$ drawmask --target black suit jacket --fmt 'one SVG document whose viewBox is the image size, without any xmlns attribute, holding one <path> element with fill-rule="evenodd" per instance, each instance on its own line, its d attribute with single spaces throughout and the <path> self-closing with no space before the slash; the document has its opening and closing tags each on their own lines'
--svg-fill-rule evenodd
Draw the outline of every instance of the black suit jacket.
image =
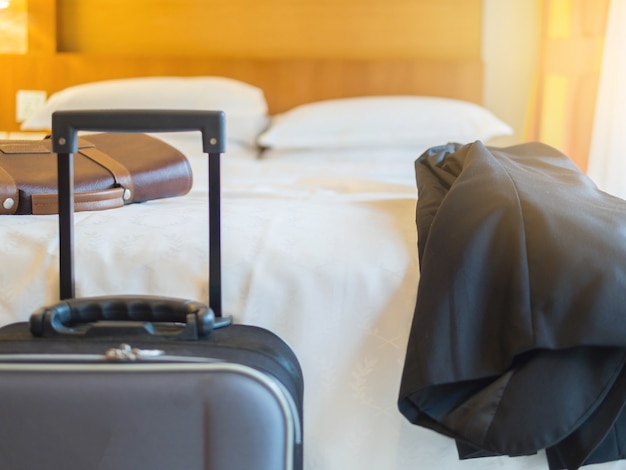
<svg viewBox="0 0 626 470">
<path fill-rule="evenodd" d="M 454 438 L 461 458 L 495 455 L 523 455 L 546 449 L 551 470 L 622 458 L 626 428 L 626 413 L 622 414 L 626 391 L 626 202 L 602 192 L 565 155 L 548 146 L 535 142 L 507 148 L 489 148 L 477 142 L 466 145 L 451 144 L 430 149 L 416 161 L 418 199 L 416 215 L 420 264 L 420 282 L 400 390 L 399 409 L 410 421 Z"/>
</svg>

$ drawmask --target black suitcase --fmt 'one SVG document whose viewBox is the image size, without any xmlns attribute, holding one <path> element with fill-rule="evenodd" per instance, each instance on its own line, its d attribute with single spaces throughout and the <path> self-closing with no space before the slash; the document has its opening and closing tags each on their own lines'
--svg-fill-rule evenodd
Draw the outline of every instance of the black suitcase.
<svg viewBox="0 0 626 470">
<path fill-rule="evenodd" d="M 16 323 L 0 328 L 0 469 L 111 470 L 301 469 L 303 380 L 298 360 L 288 345 L 273 333 L 258 327 L 234 324 L 229 317 L 222 316 L 220 267 L 220 159 L 224 143 L 223 112 L 183 111 L 66 111 L 53 114 L 53 145 L 59 161 L 60 302 L 34 313 L 29 322 Z M 190 300 L 145 296 L 74 297 L 73 260 L 73 160 L 77 130 L 141 132 L 201 130 L 204 151 L 209 154 L 209 278 L 210 306 Z"/>
</svg>

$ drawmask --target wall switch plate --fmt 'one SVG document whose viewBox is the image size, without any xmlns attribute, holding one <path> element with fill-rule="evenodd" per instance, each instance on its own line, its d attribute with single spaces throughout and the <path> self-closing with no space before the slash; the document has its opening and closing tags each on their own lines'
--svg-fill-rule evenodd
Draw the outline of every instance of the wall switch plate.
<svg viewBox="0 0 626 470">
<path fill-rule="evenodd" d="M 46 91 L 38 90 L 18 90 L 16 96 L 16 120 L 20 123 L 26 120 L 45 105 L 47 97 Z"/>
</svg>

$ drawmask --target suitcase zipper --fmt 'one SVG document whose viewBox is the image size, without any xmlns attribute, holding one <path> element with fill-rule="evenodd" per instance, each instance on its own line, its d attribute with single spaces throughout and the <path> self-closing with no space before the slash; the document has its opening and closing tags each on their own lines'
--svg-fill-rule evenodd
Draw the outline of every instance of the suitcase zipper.
<svg viewBox="0 0 626 470">
<path fill-rule="evenodd" d="M 147 350 L 138 348 L 134 348 L 128 344 L 123 343 L 117 348 L 111 348 L 105 352 L 105 356 L 106 360 L 113 361 L 119 360 L 134 361 L 148 358 L 164 356 L 165 352 L 157 349 L 153 350 Z"/>
</svg>

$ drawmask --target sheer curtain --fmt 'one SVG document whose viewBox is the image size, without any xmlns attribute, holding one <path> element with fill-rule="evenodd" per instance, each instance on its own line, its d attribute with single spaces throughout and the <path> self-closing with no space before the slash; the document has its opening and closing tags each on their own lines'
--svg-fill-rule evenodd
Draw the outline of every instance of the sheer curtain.
<svg viewBox="0 0 626 470">
<path fill-rule="evenodd" d="M 619 197 L 626 199 L 626 0 L 611 0 L 607 25 L 603 59 L 595 115 L 588 169 L 587 173 L 596 183 L 603 190 Z"/>
</svg>

